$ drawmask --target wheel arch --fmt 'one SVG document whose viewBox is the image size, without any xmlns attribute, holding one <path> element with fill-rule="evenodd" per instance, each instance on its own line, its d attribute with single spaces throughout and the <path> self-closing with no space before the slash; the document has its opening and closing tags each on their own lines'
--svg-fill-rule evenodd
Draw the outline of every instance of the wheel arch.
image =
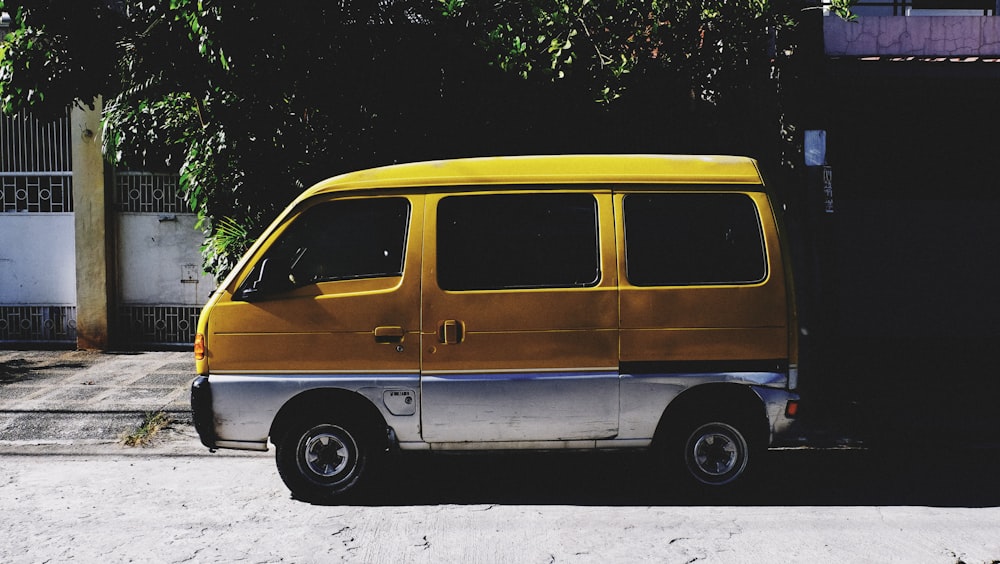
<svg viewBox="0 0 1000 564">
<path fill-rule="evenodd" d="M 285 402 L 274 417 L 269 432 L 272 441 L 282 436 L 288 427 L 303 418 L 322 413 L 339 414 L 356 421 L 366 430 L 371 431 L 371 438 L 380 441 L 387 441 L 386 432 L 388 425 L 378 408 L 366 397 L 356 392 L 339 388 L 320 388 L 301 392 Z"/>
<path fill-rule="evenodd" d="M 714 418 L 746 426 L 747 438 L 753 444 L 752 448 L 766 448 L 770 441 L 770 426 L 764 401 L 749 385 L 721 382 L 701 384 L 684 391 L 672 400 L 665 409 L 656 428 L 654 443 L 661 442 L 667 439 L 671 432 L 682 428 L 685 421 L 696 419 Z"/>
</svg>

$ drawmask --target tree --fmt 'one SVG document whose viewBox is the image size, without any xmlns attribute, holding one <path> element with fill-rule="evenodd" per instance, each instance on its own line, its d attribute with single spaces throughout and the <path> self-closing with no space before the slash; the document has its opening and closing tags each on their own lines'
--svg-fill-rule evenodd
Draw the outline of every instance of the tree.
<svg viewBox="0 0 1000 564">
<path fill-rule="evenodd" d="M 306 1 L 281 4 L 239 0 L 204 2 L 192 0 L 58 0 L 3 3 L 15 16 L 0 62 L 0 102 L 8 113 L 29 109 L 40 115 L 53 114 L 75 100 L 91 101 L 99 94 L 105 101 L 106 154 L 118 164 L 140 168 L 179 168 L 183 194 L 211 231 L 205 254 L 207 270 L 223 275 L 249 242 L 238 234 L 262 229 L 285 203 L 305 186 L 334 172 L 367 163 L 359 154 L 370 153 L 375 129 L 387 126 L 414 95 L 426 98 L 437 90 L 436 72 L 425 72 L 426 26 L 415 14 L 419 3 Z"/>
<path fill-rule="evenodd" d="M 491 154 L 579 152 L 734 152 L 771 159 L 790 150 L 778 74 L 793 48 L 792 22 L 800 4 L 789 0 L 710 0 L 675 2 L 660 0 L 304 0 L 282 3 L 249 0 L 8 0 L 0 2 L 14 22 L 0 49 L 0 102 L 5 112 L 57 113 L 75 100 L 104 99 L 106 154 L 114 162 L 135 168 L 180 170 L 182 193 L 207 228 L 206 269 L 222 277 L 257 232 L 302 188 L 331 174 L 369 166 L 421 159 Z"/>
<path fill-rule="evenodd" d="M 689 79 L 691 86 L 708 99 L 712 96 L 712 82 L 716 75 L 749 66 L 757 59 L 768 56 L 768 43 L 774 30 L 793 25 L 786 6 L 784 10 L 771 5 L 767 0 L 712 0 L 677 2 L 658 0 L 623 1 L 579 0 L 541 0 L 501 3 L 478 0 L 446 0 L 445 14 L 462 18 L 467 25 L 480 27 L 480 35 L 500 66 L 525 78 L 536 74 L 559 80 L 580 76 L 592 88 L 597 101 L 607 102 L 620 96 L 628 75 L 637 69 L 657 68 Z"/>
</svg>

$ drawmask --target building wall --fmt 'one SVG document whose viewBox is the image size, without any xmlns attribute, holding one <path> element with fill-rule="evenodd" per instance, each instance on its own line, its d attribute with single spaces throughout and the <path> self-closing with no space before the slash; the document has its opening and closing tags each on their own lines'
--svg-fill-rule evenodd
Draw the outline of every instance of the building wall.
<svg viewBox="0 0 1000 564">
<path fill-rule="evenodd" d="M 996 290 L 1000 272 L 1000 201 L 996 155 L 1000 153 L 1000 116 L 993 107 L 1000 96 L 1000 74 L 995 63 L 944 59 L 935 62 L 908 58 L 867 60 L 860 57 L 827 58 L 815 83 L 815 97 L 826 101 L 809 127 L 826 130 L 828 160 L 833 172 L 837 208 L 830 220 L 819 261 L 825 266 L 825 293 L 818 298 L 826 309 L 823 366 L 808 382 L 812 404 L 822 404 L 831 418 L 866 439 L 898 442 L 988 442 L 1000 439 L 1000 414 L 993 405 L 1000 392 L 993 351 L 1000 334 L 1000 294 Z"/>
</svg>

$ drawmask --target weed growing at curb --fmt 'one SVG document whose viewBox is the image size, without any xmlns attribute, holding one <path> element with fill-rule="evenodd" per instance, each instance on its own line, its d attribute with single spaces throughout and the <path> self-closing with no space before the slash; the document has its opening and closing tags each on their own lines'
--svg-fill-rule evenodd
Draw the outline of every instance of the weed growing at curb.
<svg viewBox="0 0 1000 564">
<path fill-rule="evenodd" d="M 161 411 L 146 413 L 144 421 L 135 429 L 122 437 L 122 445 L 131 447 L 144 446 L 149 444 L 158 431 L 169 425 L 172 421 L 170 416 Z"/>
</svg>

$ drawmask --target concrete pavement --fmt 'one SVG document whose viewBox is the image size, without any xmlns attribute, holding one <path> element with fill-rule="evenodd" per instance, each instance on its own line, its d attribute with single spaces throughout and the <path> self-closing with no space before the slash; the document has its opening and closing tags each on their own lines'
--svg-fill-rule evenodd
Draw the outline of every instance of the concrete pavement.
<svg viewBox="0 0 1000 564">
<path fill-rule="evenodd" d="M 194 374 L 194 363 L 191 352 L 135 352 L 101 353 L 82 351 L 24 351 L 0 350 L 0 453 L 69 452 L 98 449 L 129 450 L 121 445 L 121 438 L 142 424 L 148 413 L 165 412 L 174 421 L 149 448 L 166 448 L 208 453 L 199 442 L 191 424 L 189 387 Z M 147 448 L 133 449 L 148 452 Z"/>
</svg>

